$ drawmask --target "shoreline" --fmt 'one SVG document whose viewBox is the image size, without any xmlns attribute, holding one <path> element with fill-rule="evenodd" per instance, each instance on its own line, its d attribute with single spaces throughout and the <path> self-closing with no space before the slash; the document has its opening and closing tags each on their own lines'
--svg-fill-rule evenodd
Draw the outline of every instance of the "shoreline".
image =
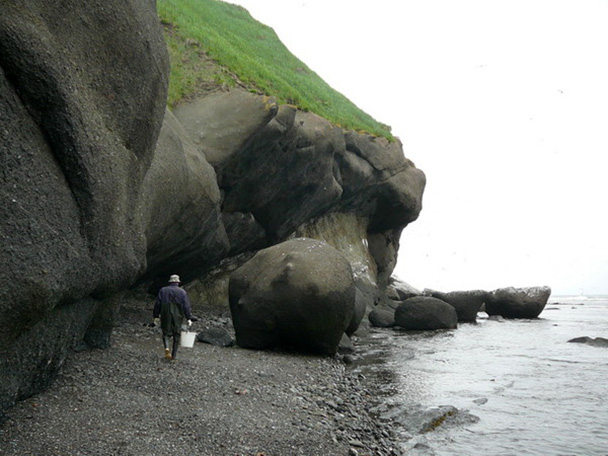
<svg viewBox="0 0 608 456">
<path fill-rule="evenodd" d="M 171 362 L 164 359 L 158 329 L 144 326 L 151 321 L 150 301 L 136 300 L 122 308 L 112 335 L 111 348 L 75 352 L 67 359 L 53 384 L 44 392 L 24 400 L 8 411 L 6 421 L 0 425 L 0 440 L 4 456 L 31 455 L 99 455 L 114 454 L 140 456 L 144 454 L 257 456 L 326 455 L 401 455 L 397 442 L 397 433 L 378 422 L 368 411 L 373 408 L 378 391 L 338 357 L 322 357 L 274 351 L 258 351 L 234 347 L 224 348 L 197 342 L 193 348 L 180 348 L 177 361 Z M 227 309 L 206 308 L 193 328 L 194 332 L 213 326 L 232 327 Z"/>
</svg>

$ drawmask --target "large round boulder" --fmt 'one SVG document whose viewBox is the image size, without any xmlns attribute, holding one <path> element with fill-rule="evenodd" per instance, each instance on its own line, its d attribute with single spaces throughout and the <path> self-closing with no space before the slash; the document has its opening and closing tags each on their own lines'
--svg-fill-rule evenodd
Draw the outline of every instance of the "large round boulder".
<svg viewBox="0 0 608 456">
<path fill-rule="evenodd" d="M 434 290 L 424 290 L 424 294 L 441 300 L 451 305 L 456 311 L 459 322 L 476 322 L 477 314 L 487 299 L 488 292 L 483 290 L 455 291 L 446 293 Z"/>
<path fill-rule="evenodd" d="M 384 328 L 391 327 L 395 325 L 395 310 L 388 306 L 384 305 L 379 305 L 370 311 L 368 317 L 369 321 L 372 326 L 377 327 Z"/>
<path fill-rule="evenodd" d="M 355 302 L 353 310 L 353 314 L 350 321 L 348 326 L 345 331 L 346 335 L 349 337 L 355 333 L 359 327 L 367 309 L 366 304 L 365 297 L 361 291 L 356 287 Z"/>
<path fill-rule="evenodd" d="M 517 288 L 511 287 L 498 289 L 489 294 L 486 301 L 485 309 L 489 316 L 499 315 L 505 318 L 516 319 L 530 319 L 537 318 L 543 310 L 551 293 L 550 287 L 546 286 L 540 287 L 531 287 Z"/>
<path fill-rule="evenodd" d="M 356 292 L 350 263 L 334 248 L 324 242 L 306 238 L 297 238 L 260 251 L 240 268 L 232 274 L 229 283 L 229 302 L 238 346 L 246 348 L 262 349 L 280 347 L 322 354 L 335 354 L 343 334 L 351 322 L 354 310 Z"/>
<path fill-rule="evenodd" d="M 456 310 L 449 304 L 436 298 L 423 296 L 419 296 L 405 300 L 399 305 L 395 311 L 395 325 L 407 330 L 426 330 L 449 329 L 456 329 L 458 320 Z"/>
</svg>

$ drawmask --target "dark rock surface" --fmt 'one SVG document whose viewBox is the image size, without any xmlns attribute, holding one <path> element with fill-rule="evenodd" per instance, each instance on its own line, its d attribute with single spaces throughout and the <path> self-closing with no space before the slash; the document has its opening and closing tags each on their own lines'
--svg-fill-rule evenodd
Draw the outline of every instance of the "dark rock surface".
<svg viewBox="0 0 608 456">
<path fill-rule="evenodd" d="M 166 110 L 160 135 L 152 161 L 144 182 L 144 195 L 141 209 L 144 215 L 145 236 L 147 243 L 147 268 L 144 278 L 154 279 L 159 276 L 164 283 L 169 275 L 175 271 L 180 271 L 182 280 L 186 283 L 199 276 L 202 271 L 219 262 L 228 252 L 230 245 L 224 226 L 220 210 L 221 197 L 213 167 L 207 162 L 203 153 L 199 151 L 189 139 L 181 125 L 169 110 Z"/>
<path fill-rule="evenodd" d="M 608 339 L 600 337 L 593 338 L 586 336 L 574 338 L 567 342 L 574 343 L 581 343 L 594 346 L 603 347 L 608 347 Z"/>
<path fill-rule="evenodd" d="M 341 339 L 339 344 L 337 353 L 341 355 L 351 355 L 355 353 L 356 349 L 354 344 L 350 337 L 344 333 Z"/>
<path fill-rule="evenodd" d="M 176 115 L 196 145 L 208 158 L 216 170 L 219 188 L 223 195 L 222 206 L 232 256 L 253 247 L 259 249 L 285 240 L 302 225 L 331 212 L 352 213 L 367 221 L 366 239 L 370 252 L 376 263 L 377 281 L 386 285 L 395 265 L 401 230 L 418 217 L 425 183 L 424 174 L 405 158 L 400 143 L 342 130 L 315 114 L 301 111 L 286 105 L 279 106 L 270 98 L 256 96 L 240 90 L 233 90 L 224 93 L 208 95 L 176 110 Z"/>
<path fill-rule="evenodd" d="M 355 304 L 355 287 L 349 262 L 338 251 L 324 242 L 303 238 L 297 238 L 260 251 L 231 276 L 229 287 L 230 307 L 238 346 L 259 349 L 278 347 L 291 347 L 306 351 L 323 354 L 335 354 L 343 334 L 351 321 Z"/>
<path fill-rule="evenodd" d="M 355 302 L 351 319 L 345 331 L 346 336 L 350 336 L 355 333 L 359 327 L 365 315 L 367 308 L 366 302 L 361 292 L 356 288 L 355 298 Z"/>
<path fill-rule="evenodd" d="M 488 298 L 488 292 L 483 290 L 455 291 L 446 293 L 434 290 L 424 290 L 424 294 L 441 300 L 453 306 L 457 313 L 459 322 L 475 322 L 479 311 Z"/>
<path fill-rule="evenodd" d="M 207 328 L 201 331 L 197 334 L 197 340 L 201 342 L 206 343 L 213 345 L 225 347 L 229 347 L 234 345 L 234 339 L 230 333 L 226 329 L 222 328 L 214 327 L 210 327 L 212 328 Z"/>
<path fill-rule="evenodd" d="M 394 301 L 403 301 L 412 297 L 419 296 L 423 295 L 424 293 L 408 284 L 402 281 L 395 278 L 391 277 L 388 284 L 386 294 L 388 298 Z"/>
<path fill-rule="evenodd" d="M 395 325 L 395 310 L 387 306 L 379 305 L 372 309 L 368 314 L 368 318 L 372 326 L 377 327 L 384 328 L 391 327 Z"/>
<path fill-rule="evenodd" d="M 188 284 L 204 283 L 218 302 L 228 308 L 227 275 L 256 251 L 289 239 L 302 227 L 328 222 L 343 223 L 340 214 L 356 221 L 356 242 L 341 246 L 340 230 L 326 241 L 347 253 L 360 246 L 348 260 L 352 266 L 367 265 L 363 273 L 353 267 L 359 297 L 346 332 L 352 333 L 365 313 L 383 294 L 396 261 L 401 230 L 418 217 L 425 183 L 425 175 L 404 157 L 401 143 L 343 130 L 318 117 L 239 90 L 213 93 L 176 110 L 177 118 L 165 109 L 169 63 L 153 1 L 135 0 L 82 3 L 68 0 L 60 5 L 46 0 L 29 1 L 27 9 L 15 0 L 4 1 L 0 21 L 0 193 L 0 280 L 0 311 L 12 317 L 0 320 L 0 414 L 17 401 L 48 387 L 73 347 L 109 347 L 117 301 L 131 287 L 144 283 L 152 293 L 175 272 Z"/>
<path fill-rule="evenodd" d="M 272 98 L 258 96 L 242 90 L 235 90 L 227 92 L 216 92 L 177 107 L 174 112 L 176 117 L 183 126 L 196 146 L 205 151 L 206 158 L 218 171 L 221 176 L 223 170 L 247 144 L 251 137 L 257 133 L 263 128 L 277 115 L 278 105 Z"/>
<path fill-rule="evenodd" d="M 425 185 L 425 177 L 414 165 L 411 161 L 403 157 L 402 147 L 399 141 L 391 143 L 383 139 L 347 131 L 344 135 L 345 150 L 338 153 L 336 158 L 340 172 L 338 181 L 343 189 L 343 205 L 370 217 L 369 233 L 383 233 L 405 226 L 416 219 L 421 209 L 421 195 Z M 385 278 L 387 282 L 390 275 Z"/>
<path fill-rule="evenodd" d="M 242 147 L 222 161 L 214 163 L 218 173 L 218 184 L 224 194 L 223 211 L 229 213 L 239 212 L 252 214 L 265 230 L 270 242 L 282 241 L 301 224 L 340 202 L 342 189 L 333 177 L 334 155 L 343 142 L 340 130 L 321 118 L 309 113 L 300 113 L 290 106 L 281 106 L 271 120 L 257 130 L 255 134 L 246 136 L 239 130 Z M 226 98 L 241 97 L 241 91 L 230 91 Z M 204 152 L 209 147 L 203 136 L 200 147 Z M 274 113 L 275 109 L 259 107 L 265 113 Z"/>
<path fill-rule="evenodd" d="M 407 299 L 400 304 L 395 311 L 395 325 L 407 330 L 425 330 L 448 329 L 455 329 L 457 326 L 458 318 L 455 309 L 447 303 L 436 298 L 420 296 Z"/>
<path fill-rule="evenodd" d="M 83 339 L 90 324 L 103 317 L 96 327 L 111 327 L 107 312 L 97 310 L 112 304 L 101 300 L 133 283 L 146 269 L 146 241 L 140 207 L 146 172 L 150 166 L 165 110 L 169 62 L 153 2 L 142 0 L 109 1 L 89 3 L 67 0 L 58 7 L 56 2 L 33 0 L 25 8 L 21 1 L 4 0 L 0 17 L 0 186 L 0 282 L 0 312 L 11 317 L 0 319 L 0 419 L 3 408 L 45 387 L 63 363 L 69 350 Z"/>
<path fill-rule="evenodd" d="M 485 306 L 485 310 L 490 316 L 499 315 L 505 318 L 516 319 L 528 319 L 537 318 L 543 310 L 548 300 L 552 290 L 546 286 L 542 287 L 533 287 L 517 288 L 511 287 L 498 289 L 488 294 Z"/>
</svg>

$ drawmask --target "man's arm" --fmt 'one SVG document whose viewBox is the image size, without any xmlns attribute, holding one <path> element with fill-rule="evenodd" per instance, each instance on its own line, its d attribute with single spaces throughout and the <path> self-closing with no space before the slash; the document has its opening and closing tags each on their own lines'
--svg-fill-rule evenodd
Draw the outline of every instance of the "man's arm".
<svg viewBox="0 0 608 456">
<path fill-rule="evenodd" d="M 153 318 L 159 318 L 160 314 L 161 306 L 161 295 L 162 289 L 158 294 L 155 303 L 153 313 Z"/>
<path fill-rule="evenodd" d="M 183 296 L 183 308 L 184 314 L 188 320 L 192 320 L 193 318 L 191 312 L 191 307 L 189 299 L 187 292 L 184 291 Z"/>
</svg>

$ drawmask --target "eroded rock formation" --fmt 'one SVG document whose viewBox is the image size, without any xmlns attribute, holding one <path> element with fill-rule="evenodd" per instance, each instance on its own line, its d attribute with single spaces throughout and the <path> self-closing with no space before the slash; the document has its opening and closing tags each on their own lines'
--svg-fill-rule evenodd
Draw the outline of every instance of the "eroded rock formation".
<svg viewBox="0 0 608 456">
<path fill-rule="evenodd" d="M 230 307 L 238 345 L 245 348 L 265 349 L 277 347 L 290 348 L 322 354 L 335 354 L 343 334 L 353 319 L 356 292 L 350 263 L 334 248 L 324 242 L 306 238 L 296 238 L 260 251 L 231 276 L 229 288 Z"/>
<path fill-rule="evenodd" d="M 482 290 L 454 291 L 446 293 L 434 290 L 425 289 L 424 294 L 441 300 L 453 306 L 457 313 L 459 322 L 475 322 L 479 311 L 484 303 L 488 300 L 489 292 Z"/>
<path fill-rule="evenodd" d="M 55 1 L 36 0 L 26 3 L 11 0 L 3 1 L 0 19 L 0 212 L 0 314 L 0 410 L 48 385 L 70 349 L 84 338 L 89 327 L 95 328 L 93 340 L 100 342 L 99 329 L 111 327 L 111 295 L 127 287 L 146 271 L 146 240 L 142 204 L 145 178 L 153 159 L 156 142 L 164 116 L 169 64 L 153 2 L 142 0 L 126 0 L 89 3 L 67 0 L 59 7 Z"/>
<path fill-rule="evenodd" d="M 537 318 L 543 310 L 551 294 L 551 289 L 547 286 L 541 286 L 537 287 L 528 287 L 518 288 L 510 287 L 497 289 L 488 295 L 485 304 L 485 311 L 489 316 L 499 315 L 505 318 L 516 319 L 530 319 Z"/>
<path fill-rule="evenodd" d="M 457 328 L 458 317 L 456 311 L 453 306 L 437 298 L 422 296 L 417 296 L 405 300 L 395 309 L 395 325 L 407 330 L 424 330 L 453 329 Z"/>
<path fill-rule="evenodd" d="M 190 286 L 192 300 L 213 298 L 227 307 L 227 276 L 257 251 L 297 236 L 316 237 L 335 247 L 349 261 L 356 285 L 357 318 L 383 294 L 396 261 L 401 230 L 418 216 L 425 182 L 424 174 L 404 157 L 401 144 L 341 129 L 315 115 L 277 104 L 271 99 L 235 90 L 210 94 L 170 114 L 165 108 L 169 63 L 153 2 L 142 0 L 108 1 L 87 3 L 66 0 L 60 8 L 49 0 L 33 0 L 26 8 L 15 0 L 4 1 L 0 20 L 0 237 L 1 312 L 0 329 L 0 411 L 47 386 L 73 347 L 84 342 L 92 346 L 108 346 L 113 317 L 122 293 L 137 284 L 165 283 L 168 273 L 178 273 Z"/>
</svg>

